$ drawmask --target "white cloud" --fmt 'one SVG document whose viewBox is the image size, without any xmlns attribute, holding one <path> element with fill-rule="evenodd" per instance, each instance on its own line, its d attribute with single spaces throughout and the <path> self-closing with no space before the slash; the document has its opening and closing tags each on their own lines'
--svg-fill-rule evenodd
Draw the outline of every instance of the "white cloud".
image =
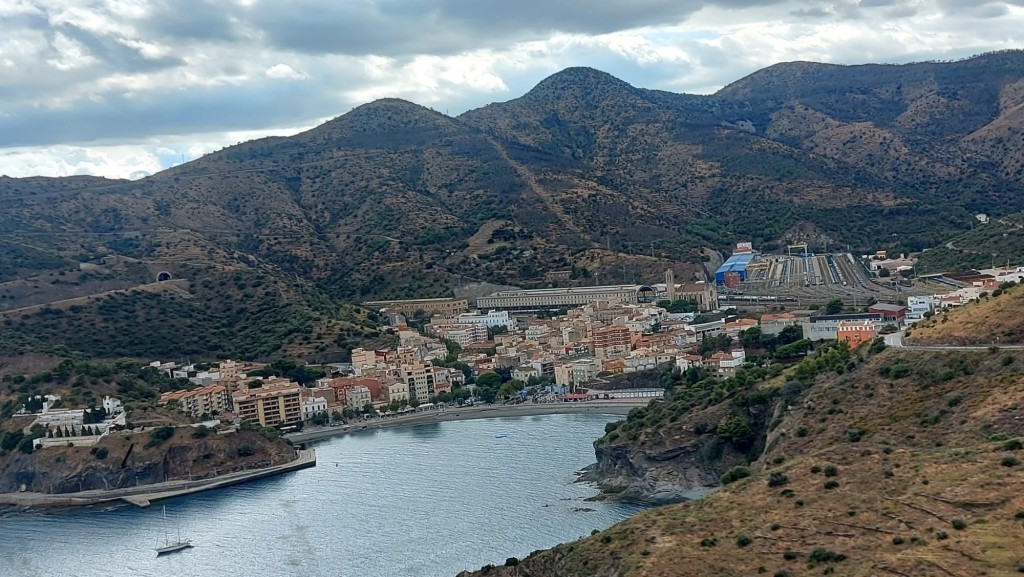
<svg viewBox="0 0 1024 577">
<path fill-rule="evenodd" d="M 287 64 L 280 63 L 272 66 L 266 69 L 265 74 L 268 78 L 275 79 L 302 80 L 308 78 L 308 75 L 297 71 Z"/>
<path fill-rule="evenodd" d="M 568 3 L 528 1 L 530 18 L 495 0 L 481 0 L 465 11 L 453 0 L 397 0 L 387 3 L 333 3 L 326 0 L 300 0 L 304 6 L 321 6 L 298 19 L 269 0 L 191 3 L 187 11 L 171 0 L 0 0 L 0 153 L 0 172 L 11 175 L 92 173 L 123 178 L 157 170 L 244 139 L 312 125 L 374 98 L 400 97 L 453 114 L 494 101 L 518 97 L 544 77 L 567 66 L 594 66 L 639 86 L 705 94 L 758 69 L 781 61 L 810 60 L 849 64 L 955 58 L 992 50 L 1024 47 L 1024 8 L 1021 0 L 838 0 L 824 4 L 810 0 L 699 0 L 680 8 L 677 0 L 642 0 L 642 7 L 623 11 L 621 2 L 588 0 L 589 10 L 565 13 Z M 303 38 L 314 17 L 319 38 Z"/>
</svg>

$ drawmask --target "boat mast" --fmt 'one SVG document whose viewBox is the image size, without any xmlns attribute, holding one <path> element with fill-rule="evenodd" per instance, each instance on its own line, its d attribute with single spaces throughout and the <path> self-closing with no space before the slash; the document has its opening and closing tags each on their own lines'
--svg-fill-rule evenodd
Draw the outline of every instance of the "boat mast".
<svg viewBox="0 0 1024 577">
<path fill-rule="evenodd" d="M 163 509 L 163 516 L 165 535 L 165 547 L 169 545 L 169 537 L 167 529 L 166 520 L 166 507 L 164 504 Z"/>
</svg>

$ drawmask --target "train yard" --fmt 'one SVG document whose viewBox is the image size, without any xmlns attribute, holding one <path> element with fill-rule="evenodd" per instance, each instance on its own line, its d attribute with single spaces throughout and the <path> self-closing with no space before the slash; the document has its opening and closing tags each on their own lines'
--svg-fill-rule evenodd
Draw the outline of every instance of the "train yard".
<svg viewBox="0 0 1024 577">
<path fill-rule="evenodd" d="M 773 302 L 785 302 L 819 304 L 838 298 L 851 306 L 862 306 L 872 299 L 881 302 L 896 302 L 901 296 L 933 294 L 938 288 L 927 282 L 916 281 L 910 286 L 901 285 L 887 278 L 876 279 L 850 253 L 820 254 L 811 254 L 793 255 L 763 255 L 745 266 L 745 278 L 739 283 L 730 288 L 721 287 L 720 299 L 726 303 L 741 305 L 748 302 L 754 304 L 769 304 Z"/>
</svg>

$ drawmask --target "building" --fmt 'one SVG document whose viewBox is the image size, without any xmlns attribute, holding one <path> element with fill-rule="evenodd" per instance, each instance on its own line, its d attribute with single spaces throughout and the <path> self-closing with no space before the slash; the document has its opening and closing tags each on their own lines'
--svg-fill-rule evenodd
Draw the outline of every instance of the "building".
<svg viewBox="0 0 1024 577">
<path fill-rule="evenodd" d="M 742 349 L 738 349 L 731 352 L 718 352 L 714 354 L 705 361 L 704 365 L 708 367 L 715 372 L 716 376 L 720 378 L 730 378 L 734 376 L 739 368 L 745 363 L 745 351 Z"/>
<path fill-rule="evenodd" d="M 120 413 L 124 411 L 121 401 L 115 398 L 107 396 L 104 396 L 101 407 L 102 406 L 107 415 L 112 416 Z"/>
<path fill-rule="evenodd" d="M 755 254 L 751 252 L 735 253 L 728 259 L 716 270 L 715 277 L 715 282 L 722 285 L 731 286 L 727 279 L 734 279 L 743 282 L 746 280 L 746 274 L 747 266 L 754 260 Z"/>
<path fill-rule="evenodd" d="M 452 341 L 458 344 L 462 347 L 467 347 L 473 344 L 487 341 L 488 337 L 488 327 L 484 324 L 477 324 L 458 324 L 434 325 L 427 325 L 430 332 L 440 338 Z"/>
<path fill-rule="evenodd" d="M 840 321 L 837 331 L 837 340 L 848 344 L 851 349 L 857 347 L 862 343 L 871 341 L 877 337 L 879 333 L 876 324 L 869 320 L 852 320 L 850 321 Z"/>
<path fill-rule="evenodd" d="M 328 413 L 328 403 L 326 398 L 322 397 L 312 397 L 305 400 L 302 405 L 302 416 L 304 421 L 311 421 L 315 415 Z"/>
<path fill-rule="evenodd" d="M 868 307 L 867 312 L 881 315 L 882 323 L 890 323 L 898 325 L 904 324 L 908 310 L 905 306 L 883 303 L 877 303 Z"/>
<path fill-rule="evenodd" d="M 875 313 L 861 313 L 857 314 L 829 315 L 812 316 L 806 322 L 802 323 L 804 337 L 813 341 L 826 340 L 836 340 L 838 336 L 838 330 L 841 323 L 849 321 L 869 321 L 878 328 L 883 324 L 882 315 Z"/>
<path fill-rule="evenodd" d="M 724 328 L 725 333 L 735 338 L 739 336 L 739 334 L 748 329 L 757 327 L 759 322 L 753 319 L 741 318 L 730 322 L 725 323 Z"/>
<path fill-rule="evenodd" d="M 910 323 L 917 322 L 924 319 L 926 314 L 934 311 L 935 303 L 935 298 L 931 296 L 909 296 L 907 299 L 907 308 L 906 321 Z"/>
<path fill-rule="evenodd" d="M 582 306 L 597 300 L 611 300 L 632 303 L 653 301 L 655 297 L 654 289 L 645 285 L 609 285 L 601 286 L 501 291 L 488 296 L 477 298 L 477 307 L 482 310 L 534 310 Z"/>
<path fill-rule="evenodd" d="M 719 308 L 719 299 L 715 283 L 696 282 L 677 285 L 674 291 L 675 298 L 669 300 L 686 300 L 691 301 L 697 304 L 698 310 L 703 311 L 711 311 Z"/>
<path fill-rule="evenodd" d="M 464 299 L 442 298 L 434 298 L 431 299 L 397 300 L 375 301 L 365 302 L 364 306 L 373 309 L 385 309 L 390 313 L 395 313 L 410 317 L 414 316 L 416 312 L 421 311 L 430 315 L 455 316 L 468 311 L 468 301 Z"/>
<path fill-rule="evenodd" d="M 507 311 L 489 311 L 485 313 L 465 313 L 458 315 L 457 319 L 459 324 L 482 324 L 489 328 L 504 327 L 513 332 L 516 328 L 516 320 L 510 316 Z"/>
<path fill-rule="evenodd" d="M 260 387 L 238 391 L 233 394 L 232 399 L 236 415 L 243 421 L 257 423 L 261 426 L 270 427 L 302 422 L 302 407 L 300 387 L 297 383 L 289 382 L 280 383 L 267 383 Z"/>
<path fill-rule="evenodd" d="M 762 315 L 759 322 L 762 334 L 767 335 L 776 335 L 782 332 L 786 328 L 790 326 L 798 326 L 800 323 L 799 319 L 793 314 L 788 312 L 773 314 L 770 313 Z"/>
<path fill-rule="evenodd" d="M 232 407 L 231 399 L 225 386 L 219 385 L 211 385 L 187 391 L 177 391 L 165 393 L 159 399 L 158 404 L 167 404 L 176 400 L 180 410 L 194 417 L 199 418 L 205 415 L 214 415 L 230 411 Z"/>
<path fill-rule="evenodd" d="M 409 401 L 409 387 L 407 383 L 400 381 L 392 381 L 382 384 L 381 388 L 383 399 L 389 403 L 396 402 Z"/>
<path fill-rule="evenodd" d="M 629 329 L 624 326 L 614 325 L 603 327 L 594 330 L 591 337 L 595 351 L 601 349 L 605 349 L 617 346 L 622 346 L 629 347 L 631 344 Z"/>
<path fill-rule="evenodd" d="M 360 385 L 355 385 L 345 389 L 345 405 L 348 407 L 358 411 L 362 410 L 367 404 L 372 404 L 372 398 L 371 393 L 368 387 Z"/>
<path fill-rule="evenodd" d="M 579 359 L 563 364 L 554 366 L 554 377 L 556 386 L 562 387 L 567 386 L 576 386 L 584 384 L 596 378 L 598 373 L 602 371 L 602 365 L 597 359 L 589 358 L 584 359 Z"/>
</svg>

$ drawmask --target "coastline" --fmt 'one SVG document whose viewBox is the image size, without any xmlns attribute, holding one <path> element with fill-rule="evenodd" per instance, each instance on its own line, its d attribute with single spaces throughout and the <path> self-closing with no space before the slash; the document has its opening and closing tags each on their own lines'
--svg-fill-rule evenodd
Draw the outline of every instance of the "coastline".
<svg viewBox="0 0 1024 577">
<path fill-rule="evenodd" d="M 212 490 L 301 469 L 317 466 L 315 450 L 299 449 L 296 459 L 285 463 L 255 470 L 231 473 L 208 479 L 196 480 L 178 480 L 127 488 L 107 490 L 93 490 L 80 492 L 56 494 L 33 493 L 29 492 L 0 494 L 0 505 L 14 506 L 20 509 L 85 507 L 108 504 L 117 505 L 128 503 L 142 508 L 149 507 L 152 502 Z"/>
<path fill-rule="evenodd" d="M 518 405 L 484 405 L 465 408 L 455 407 L 414 414 L 406 417 L 379 418 L 363 422 L 358 422 L 342 427 L 320 427 L 284 436 L 295 444 L 320 440 L 355 433 L 380 429 L 395 428 L 429 423 L 494 418 L 564 414 L 597 414 L 625 416 L 634 408 L 646 406 L 651 398 L 632 398 L 619 400 L 588 401 L 577 403 L 547 403 L 543 404 L 529 403 Z"/>
</svg>

